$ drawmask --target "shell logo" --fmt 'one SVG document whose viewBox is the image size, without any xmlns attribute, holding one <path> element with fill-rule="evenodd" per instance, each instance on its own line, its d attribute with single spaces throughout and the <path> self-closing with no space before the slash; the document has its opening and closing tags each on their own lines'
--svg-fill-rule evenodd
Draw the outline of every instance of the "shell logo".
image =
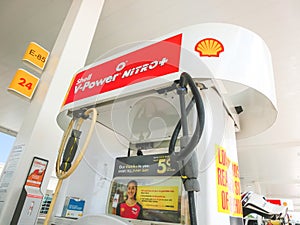
<svg viewBox="0 0 300 225">
<path fill-rule="evenodd" d="M 283 202 L 282 205 L 284 206 L 288 206 L 288 203 L 287 202 Z"/>
<path fill-rule="evenodd" d="M 224 51 L 224 47 L 222 43 L 219 41 L 213 38 L 207 38 L 200 40 L 195 46 L 195 51 L 198 52 L 199 52 L 200 56 L 217 57 L 219 57 L 219 54 Z"/>
</svg>

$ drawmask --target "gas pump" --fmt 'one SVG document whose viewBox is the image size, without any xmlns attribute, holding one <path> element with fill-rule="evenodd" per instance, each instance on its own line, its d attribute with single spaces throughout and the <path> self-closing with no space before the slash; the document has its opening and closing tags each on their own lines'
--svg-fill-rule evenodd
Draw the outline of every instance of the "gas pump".
<svg viewBox="0 0 300 225">
<path fill-rule="evenodd" d="M 264 196 L 249 191 L 242 194 L 242 196 L 243 216 L 245 217 L 250 214 L 256 214 L 260 216 L 265 220 L 273 220 L 278 222 L 278 224 L 289 224 L 289 220 L 287 212 L 288 212 L 288 207 L 286 206 L 277 205 L 272 203 L 268 202 Z"/>
<path fill-rule="evenodd" d="M 240 183 L 236 144 L 236 139 L 254 135 L 268 128 L 275 120 L 277 112 L 271 58 L 267 47 L 261 38 L 249 30 L 230 24 L 208 23 L 187 27 L 101 60 L 80 70 L 74 77 L 64 101 L 61 111 L 57 117 L 57 122 L 63 130 L 67 130 L 67 126 L 77 113 L 92 109 L 97 111 L 95 130 L 90 136 L 90 141 L 82 161 L 72 175 L 66 178 L 58 195 L 51 222 L 56 225 L 60 217 L 66 195 L 80 198 L 85 200 L 84 216 L 73 224 L 117 224 L 116 219 L 125 224 L 242 224 L 242 211 Z M 136 199 L 142 207 L 143 215 L 137 219 L 129 217 L 125 218 L 116 215 L 119 203 L 127 200 L 129 195 L 126 186 L 132 180 L 136 181 Z M 80 127 L 81 140 L 87 139 L 91 118 L 86 118 L 87 123 L 83 123 Z M 133 206 L 128 206 L 133 213 L 138 210 Z M 79 142 L 79 149 L 83 146 Z"/>
</svg>

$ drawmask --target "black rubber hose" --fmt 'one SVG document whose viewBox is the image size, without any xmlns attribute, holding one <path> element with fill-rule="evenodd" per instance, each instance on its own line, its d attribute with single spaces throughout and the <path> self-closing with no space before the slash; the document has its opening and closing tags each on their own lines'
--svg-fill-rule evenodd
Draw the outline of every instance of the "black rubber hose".
<svg viewBox="0 0 300 225">
<path fill-rule="evenodd" d="M 175 150 L 176 142 L 181 129 L 181 120 L 179 120 L 174 130 L 170 140 L 169 149 L 169 154 L 172 154 Z M 194 105 L 195 101 L 195 99 L 193 96 L 192 98 L 188 105 L 186 109 L 187 114 L 189 114 L 190 111 Z M 198 124 L 198 119 L 197 122 Z"/>
<path fill-rule="evenodd" d="M 180 79 L 179 84 L 181 88 L 185 88 L 187 84 L 189 85 L 193 95 L 193 98 L 186 109 L 187 114 L 188 114 L 193 105 L 194 101 L 196 103 L 197 115 L 197 123 L 196 128 L 192 137 L 189 142 L 184 148 L 183 150 L 179 152 L 176 156 L 176 160 L 179 161 L 186 159 L 192 152 L 193 154 L 194 149 L 199 142 L 204 129 L 205 113 L 203 102 L 200 94 L 197 87 L 189 74 L 185 73 L 182 73 Z M 195 202 L 194 191 L 188 191 L 188 201 L 190 213 L 190 219 L 191 225 L 197 225 L 197 220 Z M 172 135 L 169 146 L 169 154 L 173 154 L 178 136 L 181 129 L 181 118 L 177 124 Z"/>
<path fill-rule="evenodd" d="M 196 128 L 192 137 L 189 142 L 182 151 L 175 155 L 176 156 L 176 160 L 179 161 L 186 159 L 193 151 L 196 146 L 199 142 L 201 136 L 203 132 L 205 119 L 205 112 L 203 102 L 201 96 L 197 87 L 193 80 L 189 74 L 185 72 L 183 72 L 180 77 L 180 85 L 184 85 L 187 83 L 190 87 L 192 93 L 195 100 L 197 112 L 197 117 L 198 119 Z"/>
<path fill-rule="evenodd" d="M 197 204 L 195 202 L 194 191 L 188 191 L 188 201 L 189 207 L 190 219 L 191 217 L 190 221 L 190 225 L 197 225 L 196 209 L 195 205 Z"/>
</svg>

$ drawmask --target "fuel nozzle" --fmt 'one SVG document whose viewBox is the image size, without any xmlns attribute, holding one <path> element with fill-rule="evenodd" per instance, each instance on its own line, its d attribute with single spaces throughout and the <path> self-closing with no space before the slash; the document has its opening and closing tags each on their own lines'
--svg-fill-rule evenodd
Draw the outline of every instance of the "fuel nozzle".
<svg viewBox="0 0 300 225">
<path fill-rule="evenodd" d="M 72 164 L 72 162 L 74 158 L 78 147 L 79 141 L 80 136 L 82 132 L 78 130 L 74 129 L 73 129 L 71 134 L 69 138 L 63 154 L 63 158 L 60 166 L 60 170 L 66 172 L 69 170 Z"/>
</svg>

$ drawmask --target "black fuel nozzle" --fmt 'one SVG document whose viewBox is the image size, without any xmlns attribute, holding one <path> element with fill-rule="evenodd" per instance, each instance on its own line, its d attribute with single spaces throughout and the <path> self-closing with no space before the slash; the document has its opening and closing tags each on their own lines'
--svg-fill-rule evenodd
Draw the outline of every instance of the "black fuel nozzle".
<svg viewBox="0 0 300 225">
<path fill-rule="evenodd" d="M 72 164 L 72 162 L 75 156 L 79 143 L 79 139 L 82 132 L 78 130 L 74 129 L 73 128 L 71 135 L 68 140 L 67 144 L 65 148 L 62 161 L 60 166 L 60 170 L 66 172 L 69 170 Z"/>
</svg>

